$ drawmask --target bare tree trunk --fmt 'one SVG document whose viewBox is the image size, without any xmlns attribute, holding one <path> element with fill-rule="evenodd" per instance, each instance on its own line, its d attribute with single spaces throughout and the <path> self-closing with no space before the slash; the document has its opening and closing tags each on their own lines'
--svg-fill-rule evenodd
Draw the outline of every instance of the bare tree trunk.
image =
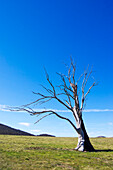
<svg viewBox="0 0 113 170">
<path fill-rule="evenodd" d="M 80 110 L 77 111 L 75 106 L 73 110 L 74 112 L 75 118 L 77 130 L 78 136 L 78 143 L 76 148 L 75 149 L 75 150 L 82 151 L 94 151 L 95 150 L 90 141 L 88 135 L 86 131 L 82 117 L 82 113 L 80 113 Z"/>
<path fill-rule="evenodd" d="M 77 127 L 78 139 L 78 143 L 76 148 L 75 149 L 75 150 L 82 151 L 94 151 L 95 150 L 91 143 L 89 139 L 89 137 L 86 131 L 83 120 L 81 117 L 79 121 L 80 122 L 76 121 Z"/>
<path fill-rule="evenodd" d="M 83 120 L 81 117 L 81 127 L 84 133 L 84 151 L 95 151 L 94 147 L 93 146 L 90 141 L 89 137 L 86 131 Z"/>
<path fill-rule="evenodd" d="M 78 132 L 78 143 L 76 148 L 74 149 L 80 151 L 84 151 L 84 144 L 85 140 L 84 137 L 84 133 L 82 129 L 83 128 L 79 128 L 77 132 Z"/>
</svg>

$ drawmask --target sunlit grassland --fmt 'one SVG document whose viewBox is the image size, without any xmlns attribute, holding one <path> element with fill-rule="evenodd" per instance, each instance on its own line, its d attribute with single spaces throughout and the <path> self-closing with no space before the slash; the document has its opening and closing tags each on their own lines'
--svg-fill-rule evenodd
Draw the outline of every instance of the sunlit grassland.
<svg viewBox="0 0 113 170">
<path fill-rule="evenodd" d="M 113 169 L 113 138 L 91 138 L 91 141 L 94 146 L 98 151 L 99 152 L 78 152 L 72 149 L 76 148 L 75 147 L 77 143 L 77 138 L 66 138 L 62 137 L 62 138 L 43 137 L 21 136 L 0 135 L 0 170 L 5 169 L 11 170 L 22 169 L 27 169 L 25 170 L 32 169 L 64 169 L 87 169 L 85 170 L 92 169 Z"/>
</svg>

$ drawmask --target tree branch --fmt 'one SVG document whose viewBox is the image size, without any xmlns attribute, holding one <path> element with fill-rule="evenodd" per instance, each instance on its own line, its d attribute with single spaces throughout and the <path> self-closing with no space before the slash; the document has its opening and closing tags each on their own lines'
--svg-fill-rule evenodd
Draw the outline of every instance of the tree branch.
<svg viewBox="0 0 113 170">
<path fill-rule="evenodd" d="M 46 70 L 45 69 L 46 77 L 47 81 L 48 81 L 52 88 L 54 93 L 54 96 L 56 96 L 56 92 L 54 87 L 49 78 L 49 76 Z"/>
<path fill-rule="evenodd" d="M 41 115 L 46 113 L 50 113 L 48 114 L 47 114 L 42 117 L 36 122 L 34 123 L 37 123 L 44 118 L 53 114 L 60 118 L 68 121 L 73 127 L 76 131 L 78 130 L 71 120 L 67 118 L 60 115 L 54 111 L 52 110 L 45 110 L 37 112 L 30 108 L 22 108 L 18 107 L 14 107 L 9 109 L 11 111 L 25 111 L 29 113 L 31 114 L 29 115 Z"/>
<path fill-rule="evenodd" d="M 92 74 L 92 67 L 91 70 L 88 75 L 88 67 L 87 70 L 84 72 L 84 78 L 82 83 L 82 101 L 81 101 L 81 111 L 83 109 L 84 101 L 85 101 L 86 97 L 92 88 L 92 87 L 96 85 L 96 82 L 93 83 L 88 90 L 86 94 L 84 94 L 84 90 L 88 80 L 90 76 Z M 89 66 L 88 66 L 89 67 Z"/>
<path fill-rule="evenodd" d="M 73 84 L 75 84 L 75 76 L 76 64 L 74 64 L 72 58 L 70 56 L 71 60 L 71 65 L 73 69 L 72 72 Z"/>
<path fill-rule="evenodd" d="M 37 121 L 36 120 L 35 125 L 37 123 L 46 117 L 52 115 L 54 113 L 50 113 L 46 115 L 45 115 Z"/>
<path fill-rule="evenodd" d="M 71 120 L 58 114 L 52 110 L 44 110 L 46 111 L 38 112 L 33 112 L 33 115 L 45 113 L 49 113 L 48 112 L 50 113 L 44 116 L 40 119 L 36 122 L 38 122 L 42 119 L 53 114 L 60 118 L 68 121 L 73 127 L 76 131 L 78 130 L 74 124 L 73 124 Z"/>
<path fill-rule="evenodd" d="M 96 83 L 94 82 L 85 95 L 84 98 L 86 98 L 86 97 L 92 88 L 92 87 L 96 85 Z"/>
</svg>

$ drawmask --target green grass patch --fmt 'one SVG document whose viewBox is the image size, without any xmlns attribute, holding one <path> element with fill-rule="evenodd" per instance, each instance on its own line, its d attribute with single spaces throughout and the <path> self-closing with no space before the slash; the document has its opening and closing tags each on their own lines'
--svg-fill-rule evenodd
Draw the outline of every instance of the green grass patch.
<svg viewBox="0 0 113 170">
<path fill-rule="evenodd" d="M 77 138 L 60 138 L 46 137 L 20 136 L 0 135 L 0 170 L 4 169 L 11 170 L 25 169 L 26 170 L 31 169 L 35 170 L 36 169 L 42 169 L 40 170 L 47 169 L 52 169 L 56 170 L 65 169 L 72 169 L 79 170 L 84 169 L 88 170 L 95 169 L 105 169 L 105 170 L 109 169 L 113 169 L 113 138 L 91 138 L 91 141 L 94 146 L 98 151 L 99 152 L 80 152 L 73 150 L 76 146 L 77 142 Z"/>
</svg>

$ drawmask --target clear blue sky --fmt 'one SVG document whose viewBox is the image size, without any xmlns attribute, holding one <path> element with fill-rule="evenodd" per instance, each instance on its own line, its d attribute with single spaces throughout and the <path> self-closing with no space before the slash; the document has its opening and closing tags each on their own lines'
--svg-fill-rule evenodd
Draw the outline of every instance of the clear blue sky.
<svg viewBox="0 0 113 170">
<path fill-rule="evenodd" d="M 72 55 L 77 64 L 77 73 L 80 74 L 84 71 L 84 67 L 88 65 L 93 66 L 94 74 L 95 79 L 100 83 L 94 88 L 88 97 L 86 109 L 97 109 L 102 110 L 97 112 L 89 111 L 91 112 L 84 112 L 83 116 L 85 121 L 86 127 L 90 136 L 99 136 L 97 135 L 113 136 L 113 1 L 111 0 L 69 0 L 25 0 L 2 0 L 0 3 L 0 81 L 0 103 L 1 107 L 4 105 L 17 106 L 31 102 L 37 97 L 32 94 L 32 91 L 42 91 L 42 90 L 39 84 L 47 85 L 43 67 L 45 66 L 50 76 L 53 83 L 56 84 L 59 79 L 55 72 L 60 72 L 65 73 L 65 69 L 64 62 L 68 64 Z M 43 119 L 39 124 L 33 125 L 37 118 L 31 116 L 27 113 L 11 112 L 2 111 L 1 108 L 0 115 L 0 122 L 10 126 L 36 134 L 43 133 L 49 133 L 58 136 L 76 136 L 76 132 L 72 128 L 67 122 L 62 121 L 55 117 L 50 117 Z M 46 108 L 61 109 L 65 109 L 53 102 L 46 104 Z M 37 108 L 42 108 L 45 106 L 37 106 Z M 110 109 L 106 113 L 105 109 Z"/>
</svg>

